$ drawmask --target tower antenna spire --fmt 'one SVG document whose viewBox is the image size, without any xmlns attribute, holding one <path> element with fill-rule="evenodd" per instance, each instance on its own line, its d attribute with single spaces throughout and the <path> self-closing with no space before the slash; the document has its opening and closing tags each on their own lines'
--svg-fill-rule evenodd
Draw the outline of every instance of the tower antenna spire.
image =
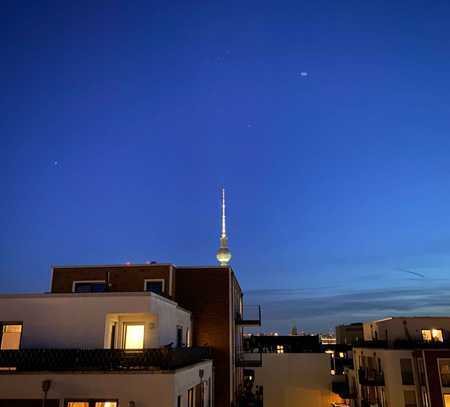
<svg viewBox="0 0 450 407">
<path fill-rule="evenodd" d="M 222 201 L 221 210 L 222 208 L 221 225 L 220 246 L 216 254 L 216 257 L 219 262 L 221 266 L 228 266 L 231 259 L 231 253 L 228 247 L 228 240 L 226 232 L 226 226 L 225 203 L 225 190 L 226 189 L 222 188 Z"/>
<path fill-rule="evenodd" d="M 225 190 L 226 189 L 222 188 L 222 224 L 221 239 L 224 238 L 226 238 L 226 224 L 225 205 Z"/>
</svg>

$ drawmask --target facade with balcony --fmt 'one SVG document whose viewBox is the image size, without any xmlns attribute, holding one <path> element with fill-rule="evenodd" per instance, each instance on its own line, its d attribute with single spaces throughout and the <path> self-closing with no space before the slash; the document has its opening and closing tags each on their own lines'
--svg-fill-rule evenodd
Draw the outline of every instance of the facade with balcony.
<svg viewBox="0 0 450 407">
<path fill-rule="evenodd" d="M 87 293 L 55 294 L 7 295 L 0 296 L 1 345 L 0 356 L 0 406 L 31 406 L 39 402 L 47 406 L 87 407 L 150 406 L 155 404 L 168 407 L 178 406 L 211 405 L 213 378 L 210 348 L 191 348 L 191 313 L 180 307 L 173 301 L 152 292 L 132 293 Z"/>
<path fill-rule="evenodd" d="M 450 371 L 450 363 L 445 362 L 450 355 L 450 318 L 434 317 L 412 317 L 408 318 L 389 318 L 364 323 L 364 340 L 356 344 L 353 349 L 354 369 L 346 368 L 346 383 L 345 388 L 340 389 L 342 395 L 348 393 L 347 404 L 356 407 L 450 407 L 450 381 L 446 373 Z"/>
<path fill-rule="evenodd" d="M 235 273 L 229 266 L 213 267 L 180 267 L 169 264 L 151 264 L 54 267 L 52 271 L 51 292 L 46 294 L 0 295 L 1 350 L 0 355 L 0 405 L 6 398 L 8 407 L 12 406 L 13 400 L 26 398 L 31 403 L 45 396 L 48 406 L 87 407 L 146 406 L 208 407 L 212 406 L 227 407 L 236 403 L 243 388 L 243 369 L 239 362 L 242 354 L 242 332 L 245 324 L 243 298 Z M 26 383 L 27 389 L 22 391 L 20 383 Z M 50 387 L 43 393 L 44 383 Z"/>
</svg>

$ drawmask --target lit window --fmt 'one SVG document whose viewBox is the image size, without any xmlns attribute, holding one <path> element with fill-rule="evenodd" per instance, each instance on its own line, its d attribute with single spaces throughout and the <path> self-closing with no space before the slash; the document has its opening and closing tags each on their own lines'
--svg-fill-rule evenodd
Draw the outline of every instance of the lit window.
<svg viewBox="0 0 450 407">
<path fill-rule="evenodd" d="M 450 394 L 444 394 L 444 400 L 445 406 L 443 407 L 450 407 Z"/>
<path fill-rule="evenodd" d="M 20 348 L 21 335 L 22 331 L 22 324 L 5 324 L 2 326 L 1 337 L 1 341 L 0 350 L 16 350 Z"/>
<path fill-rule="evenodd" d="M 331 375 L 335 375 L 336 373 L 334 369 L 331 369 L 330 372 Z"/>
<path fill-rule="evenodd" d="M 432 338 L 431 330 L 424 330 L 424 329 L 420 332 L 422 332 L 422 337 L 423 341 L 429 342 L 433 339 Z"/>
<path fill-rule="evenodd" d="M 186 345 L 187 347 L 191 347 L 191 342 L 190 331 L 188 327 L 186 330 Z"/>
<path fill-rule="evenodd" d="M 144 324 L 125 324 L 125 334 L 124 349 L 143 349 L 144 345 Z"/>
<path fill-rule="evenodd" d="M 436 341 L 443 342 L 443 337 L 442 330 L 438 329 L 432 329 L 431 332 L 433 340 Z"/>
<path fill-rule="evenodd" d="M 65 406 L 68 407 L 118 407 L 118 403 L 115 401 L 98 401 L 92 400 L 90 401 L 72 401 L 66 402 Z"/>
<path fill-rule="evenodd" d="M 345 354 L 344 356 L 344 352 L 339 352 L 339 356 L 340 358 L 344 358 Z"/>
<path fill-rule="evenodd" d="M 423 340 L 429 342 L 434 341 L 443 342 L 443 335 L 442 330 L 438 329 L 423 329 L 422 332 L 422 336 Z"/>
<path fill-rule="evenodd" d="M 152 292 L 153 292 L 157 294 L 163 294 L 164 288 L 164 280 L 145 280 L 145 291 Z"/>
<path fill-rule="evenodd" d="M 282 345 L 277 345 L 277 348 L 276 349 L 278 354 L 280 354 L 284 353 L 284 346 Z"/>
</svg>

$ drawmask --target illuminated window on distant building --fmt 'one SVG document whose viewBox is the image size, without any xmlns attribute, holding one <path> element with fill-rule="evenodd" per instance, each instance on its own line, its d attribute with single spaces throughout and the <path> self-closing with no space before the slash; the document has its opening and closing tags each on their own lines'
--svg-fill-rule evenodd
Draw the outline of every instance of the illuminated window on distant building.
<svg viewBox="0 0 450 407">
<path fill-rule="evenodd" d="M 450 361 L 448 360 L 442 360 L 440 361 L 439 362 L 439 367 L 442 385 L 442 386 L 446 387 L 450 387 Z"/>
<path fill-rule="evenodd" d="M 66 401 L 65 406 L 68 407 L 118 407 L 118 402 L 116 401 L 103 401 L 90 400 L 88 401 Z"/>
<path fill-rule="evenodd" d="M 429 342 L 434 341 L 443 342 L 443 334 L 441 329 L 423 329 L 422 332 L 422 339 L 425 341 Z"/>
<path fill-rule="evenodd" d="M 282 345 L 277 345 L 277 348 L 276 349 L 278 354 L 280 354 L 284 353 L 284 346 Z"/>
<path fill-rule="evenodd" d="M 422 329 L 422 339 L 427 342 L 432 340 L 431 330 L 428 330 Z"/>
<path fill-rule="evenodd" d="M 431 332 L 433 340 L 436 341 L 443 342 L 443 337 L 442 330 L 438 329 L 432 329 Z"/>
<path fill-rule="evenodd" d="M 124 341 L 124 348 L 129 350 L 136 349 L 144 349 L 144 324 L 125 324 Z"/>
<path fill-rule="evenodd" d="M 2 324 L 0 323 L 1 330 L 0 335 L 0 350 L 15 350 L 20 349 L 21 336 L 22 330 L 22 324 L 10 324 L 6 323 Z"/>
</svg>

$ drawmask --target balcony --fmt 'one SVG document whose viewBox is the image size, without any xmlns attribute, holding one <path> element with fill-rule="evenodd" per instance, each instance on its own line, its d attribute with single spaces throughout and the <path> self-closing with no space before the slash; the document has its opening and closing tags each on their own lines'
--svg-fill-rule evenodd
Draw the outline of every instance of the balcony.
<svg viewBox="0 0 450 407">
<path fill-rule="evenodd" d="M 254 306 L 244 306 L 243 313 L 237 312 L 235 318 L 236 324 L 244 326 L 261 326 L 261 308 L 259 304 Z"/>
<path fill-rule="evenodd" d="M 38 349 L 6 350 L 0 351 L 0 369 L 11 374 L 11 370 L 19 372 L 62 371 L 125 371 L 160 370 L 171 370 L 194 364 L 211 357 L 210 348 L 185 348 L 167 349 L 161 348 L 159 349 L 145 349 L 141 351 L 129 351 L 118 349 Z"/>
<path fill-rule="evenodd" d="M 243 367 L 247 368 L 252 367 L 261 367 L 262 365 L 262 353 L 258 352 L 242 352 L 237 355 L 236 362 L 236 366 L 239 367 Z"/>
<path fill-rule="evenodd" d="M 366 386 L 384 386 L 385 384 L 384 376 L 383 372 L 381 372 L 375 369 L 371 368 L 360 367 L 358 371 L 359 381 L 360 384 Z"/>
</svg>

